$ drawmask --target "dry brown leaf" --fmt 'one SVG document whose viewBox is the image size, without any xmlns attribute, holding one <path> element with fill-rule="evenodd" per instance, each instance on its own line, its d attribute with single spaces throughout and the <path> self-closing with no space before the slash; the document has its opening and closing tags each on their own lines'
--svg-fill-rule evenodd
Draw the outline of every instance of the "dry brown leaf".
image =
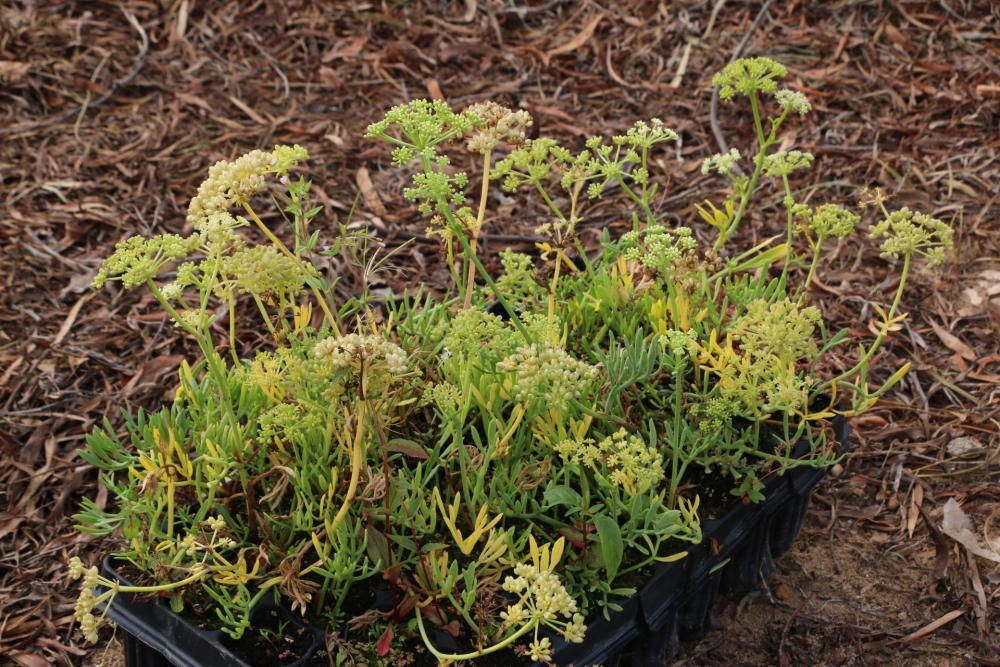
<svg viewBox="0 0 1000 667">
<path fill-rule="evenodd" d="M 975 353 L 969 346 L 956 336 L 932 320 L 930 320 L 930 324 L 933 329 L 940 340 L 951 350 L 967 361 L 975 361 L 977 357 Z"/>
<path fill-rule="evenodd" d="M 589 40 L 605 15 L 597 13 L 575 37 L 560 46 L 550 50 L 546 54 L 547 58 L 575 51 Z"/>
<path fill-rule="evenodd" d="M 369 170 L 364 167 L 360 167 L 355 173 L 356 181 L 366 205 L 371 212 L 380 217 L 385 217 L 387 211 L 372 181 Z"/>
<path fill-rule="evenodd" d="M 995 545 L 982 543 L 974 532 L 972 522 L 955 499 L 951 497 L 944 506 L 941 530 L 947 535 L 961 544 L 974 554 L 1000 564 L 1000 544 Z M 994 538 L 993 542 L 1000 542 Z"/>
<path fill-rule="evenodd" d="M 12 84 L 22 79 L 31 67 L 31 63 L 5 60 L 0 60 L 0 80 L 7 84 Z"/>
</svg>

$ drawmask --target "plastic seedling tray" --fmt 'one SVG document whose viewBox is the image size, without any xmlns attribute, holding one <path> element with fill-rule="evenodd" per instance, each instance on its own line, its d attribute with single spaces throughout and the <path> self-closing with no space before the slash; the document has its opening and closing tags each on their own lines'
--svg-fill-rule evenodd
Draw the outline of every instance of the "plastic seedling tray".
<svg viewBox="0 0 1000 667">
<path fill-rule="evenodd" d="M 801 529 L 811 493 L 826 472 L 822 469 L 801 467 L 765 481 L 765 500 L 757 505 L 738 504 L 717 519 L 703 521 L 704 538 L 683 560 L 655 566 L 652 576 L 634 597 L 619 601 L 623 609 L 611 614 L 610 620 L 599 617 L 588 622 L 587 640 L 581 644 L 571 644 L 553 636 L 553 663 L 578 667 L 624 665 L 635 667 L 661 667 L 678 654 L 682 642 L 695 640 L 712 628 L 711 610 L 720 593 L 744 594 L 758 587 L 774 570 L 774 558 L 788 550 Z M 108 616 L 123 630 L 126 667 L 250 667 L 248 663 L 223 644 L 221 632 L 201 629 L 174 613 L 164 601 L 121 594 L 117 595 Z M 324 645 L 322 630 L 304 626 L 294 613 L 279 605 L 266 604 L 254 610 L 253 619 L 271 610 L 299 628 L 306 628 L 313 636 L 312 646 L 300 658 L 281 667 L 304 667 Z M 832 420 L 837 439 L 845 450 L 849 428 L 840 417 Z M 105 576 L 128 583 L 107 558 L 103 568 Z"/>
</svg>

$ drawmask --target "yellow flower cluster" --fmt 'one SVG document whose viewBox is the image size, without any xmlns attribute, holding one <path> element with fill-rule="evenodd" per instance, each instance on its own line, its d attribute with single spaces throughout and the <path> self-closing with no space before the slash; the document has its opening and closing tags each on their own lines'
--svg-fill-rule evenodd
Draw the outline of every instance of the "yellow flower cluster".
<svg viewBox="0 0 1000 667">
<path fill-rule="evenodd" d="M 628 434 L 624 428 L 597 443 L 593 439 L 577 440 L 570 439 L 560 442 L 555 449 L 566 460 L 592 469 L 600 479 L 620 487 L 632 495 L 648 492 L 662 482 L 664 473 L 662 454 L 637 436 Z"/>
<path fill-rule="evenodd" d="M 86 640 L 95 644 L 98 640 L 97 630 L 101 621 L 92 613 L 98 602 L 94 590 L 100 581 L 97 566 L 86 568 L 79 557 L 74 557 L 70 559 L 69 575 L 74 580 L 83 578 L 82 590 L 75 605 L 75 617 Z"/>
</svg>

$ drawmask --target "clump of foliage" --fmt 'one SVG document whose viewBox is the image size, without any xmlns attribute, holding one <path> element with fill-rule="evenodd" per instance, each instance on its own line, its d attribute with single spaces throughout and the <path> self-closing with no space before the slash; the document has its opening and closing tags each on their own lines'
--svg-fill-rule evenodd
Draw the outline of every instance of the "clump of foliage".
<svg viewBox="0 0 1000 667">
<path fill-rule="evenodd" d="M 874 197 L 879 219 L 871 230 L 887 258 L 902 258 L 899 285 L 873 342 L 847 361 L 848 332 L 828 332 L 808 292 L 829 241 L 853 234 L 861 218 L 837 203 L 813 205 L 796 198 L 790 179 L 813 163 L 811 154 L 777 149 L 790 116 L 810 111 L 802 94 L 779 86 L 786 68 L 761 58 L 737 61 L 715 77 L 723 98 L 749 101 L 757 150 L 747 161 L 739 150 L 706 158 L 703 169 L 727 180 L 732 192 L 721 202 L 699 205 L 702 220 L 716 231 L 710 243 L 692 228 L 670 224 L 658 205 L 655 151 L 678 136 L 657 119 L 637 123 L 619 136 L 590 138 L 577 152 L 548 138 L 526 139 L 530 115 L 487 102 L 457 112 L 440 100 L 396 106 L 365 135 L 391 145 L 393 164 L 414 171 L 405 198 L 418 203 L 453 272 L 454 290 L 374 304 L 368 294 L 337 301 L 330 276 L 317 268 L 319 206 L 312 205 L 309 181 L 289 173 L 308 157 L 304 148 L 283 146 L 214 165 L 189 209 L 193 235 L 126 239 L 104 264 L 95 283 L 148 288 L 177 326 L 198 343 L 201 357 L 181 363 L 175 401 L 161 410 L 128 416 L 123 439 L 108 424 L 92 433 L 81 456 L 102 470 L 114 510 L 87 502 L 77 519 L 88 533 L 123 535 L 119 557 L 140 574 L 144 583 L 125 587 L 74 560 L 70 574 L 85 579 L 76 614 L 86 635 L 95 640 L 99 614 L 119 592 L 159 594 L 180 612 L 197 599 L 234 638 L 246 631 L 252 607 L 265 598 L 280 598 L 318 623 L 355 632 L 354 646 L 376 637 L 420 639 L 443 662 L 470 659 L 509 647 L 534 660 L 551 660 L 553 636 L 583 642 L 587 618 L 616 609 L 616 599 L 633 593 L 655 563 L 681 559 L 701 538 L 699 514 L 725 510 L 725 498 L 761 501 L 765 477 L 799 466 L 827 466 L 838 457 L 828 424 L 833 415 L 862 413 L 905 374 L 904 366 L 873 390 L 868 365 L 902 319 L 900 299 L 914 260 L 939 263 L 952 241 L 946 224 L 908 209 L 889 211 Z M 477 254 L 494 182 L 510 193 L 536 194 L 544 209 L 537 254 L 502 253 L 503 275 L 489 276 Z M 766 178 L 784 191 L 785 231 L 777 238 L 743 250 L 728 247 Z M 631 231 L 586 249 L 577 233 L 589 202 L 618 191 L 633 210 Z M 252 303 L 271 342 L 248 359 L 237 355 L 237 300 Z M 344 605 L 364 585 L 390 588 L 393 608 L 349 618 Z M 286 246 L 255 211 L 268 194 L 294 232 L 294 245 Z M 328 250 L 373 266 L 368 240 L 344 236 Z M 428 627 L 446 632 L 467 649 L 453 654 L 437 648 Z M 454 166 L 462 147 L 482 167 L 474 178 Z M 478 200 L 470 200 L 466 188 L 478 179 Z M 380 640 L 378 654 L 403 650 Z M 798 443 L 807 443 L 806 456 L 791 455 Z"/>
</svg>

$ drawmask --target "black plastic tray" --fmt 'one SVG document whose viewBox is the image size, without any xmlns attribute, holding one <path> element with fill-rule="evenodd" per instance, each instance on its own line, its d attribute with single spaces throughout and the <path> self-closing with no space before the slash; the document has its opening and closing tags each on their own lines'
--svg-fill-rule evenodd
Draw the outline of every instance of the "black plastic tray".
<svg viewBox="0 0 1000 667">
<path fill-rule="evenodd" d="M 119 625 L 127 667 L 248 667 L 248 663 L 231 652 L 223 642 L 223 634 L 219 631 L 206 630 L 198 627 L 172 611 L 162 599 L 150 599 L 127 593 L 119 593 L 113 600 L 108 616 Z M 297 615 L 280 605 L 264 601 L 252 611 L 251 621 L 273 610 L 285 620 L 313 634 L 312 644 L 300 659 L 283 667 L 300 667 L 305 665 L 324 644 L 322 631 L 304 625 Z M 117 580 L 126 586 L 132 584 L 114 566 L 113 557 L 107 557 L 101 565 L 105 578 Z"/>
<path fill-rule="evenodd" d="M 823 469 L 800 467 L 766 480 L 764 502 L 737 505 L 718 518 L 702 522 L 704 538 L 682 561 L 656 565 L 652 576 L 636 595 L 620 602 L 623 608 L 608 620 L 601 617 L 588 621 L 587 641 L 573 645 L 553 636 L 553 663 L 578 667 L 625 665 L 636 667 L 661 667 L 679 653 L 681 643 L 697 639 L 713 627 L 711 610 L 720 593 L 744 594 L 756 588 L 774 571 L 774 558 L 789 549 L 800 531 L 812 491 L 826 473 Z M 108 614 L 122 629 L 126 667 L 250 667 L 223 644 L 221 632 L 201 630 L 170 610 L 165 602 L 119 593 Z M 322 630 L 308 628 L 316 636 L 312 647 L 296 662 L 286 667 L 304 667 L 324 645 Z M 302 622 L 286 608 L 268 603 L 255 610 L 255 614 L 272 609 L 301 628 Z M 832 421 L 836 437 L 845 451 L 849 428 L 839 416 Z M 104 561 L 104 575 L 128 583 L 114 568 L 110 557 Z"/>
</svg>

